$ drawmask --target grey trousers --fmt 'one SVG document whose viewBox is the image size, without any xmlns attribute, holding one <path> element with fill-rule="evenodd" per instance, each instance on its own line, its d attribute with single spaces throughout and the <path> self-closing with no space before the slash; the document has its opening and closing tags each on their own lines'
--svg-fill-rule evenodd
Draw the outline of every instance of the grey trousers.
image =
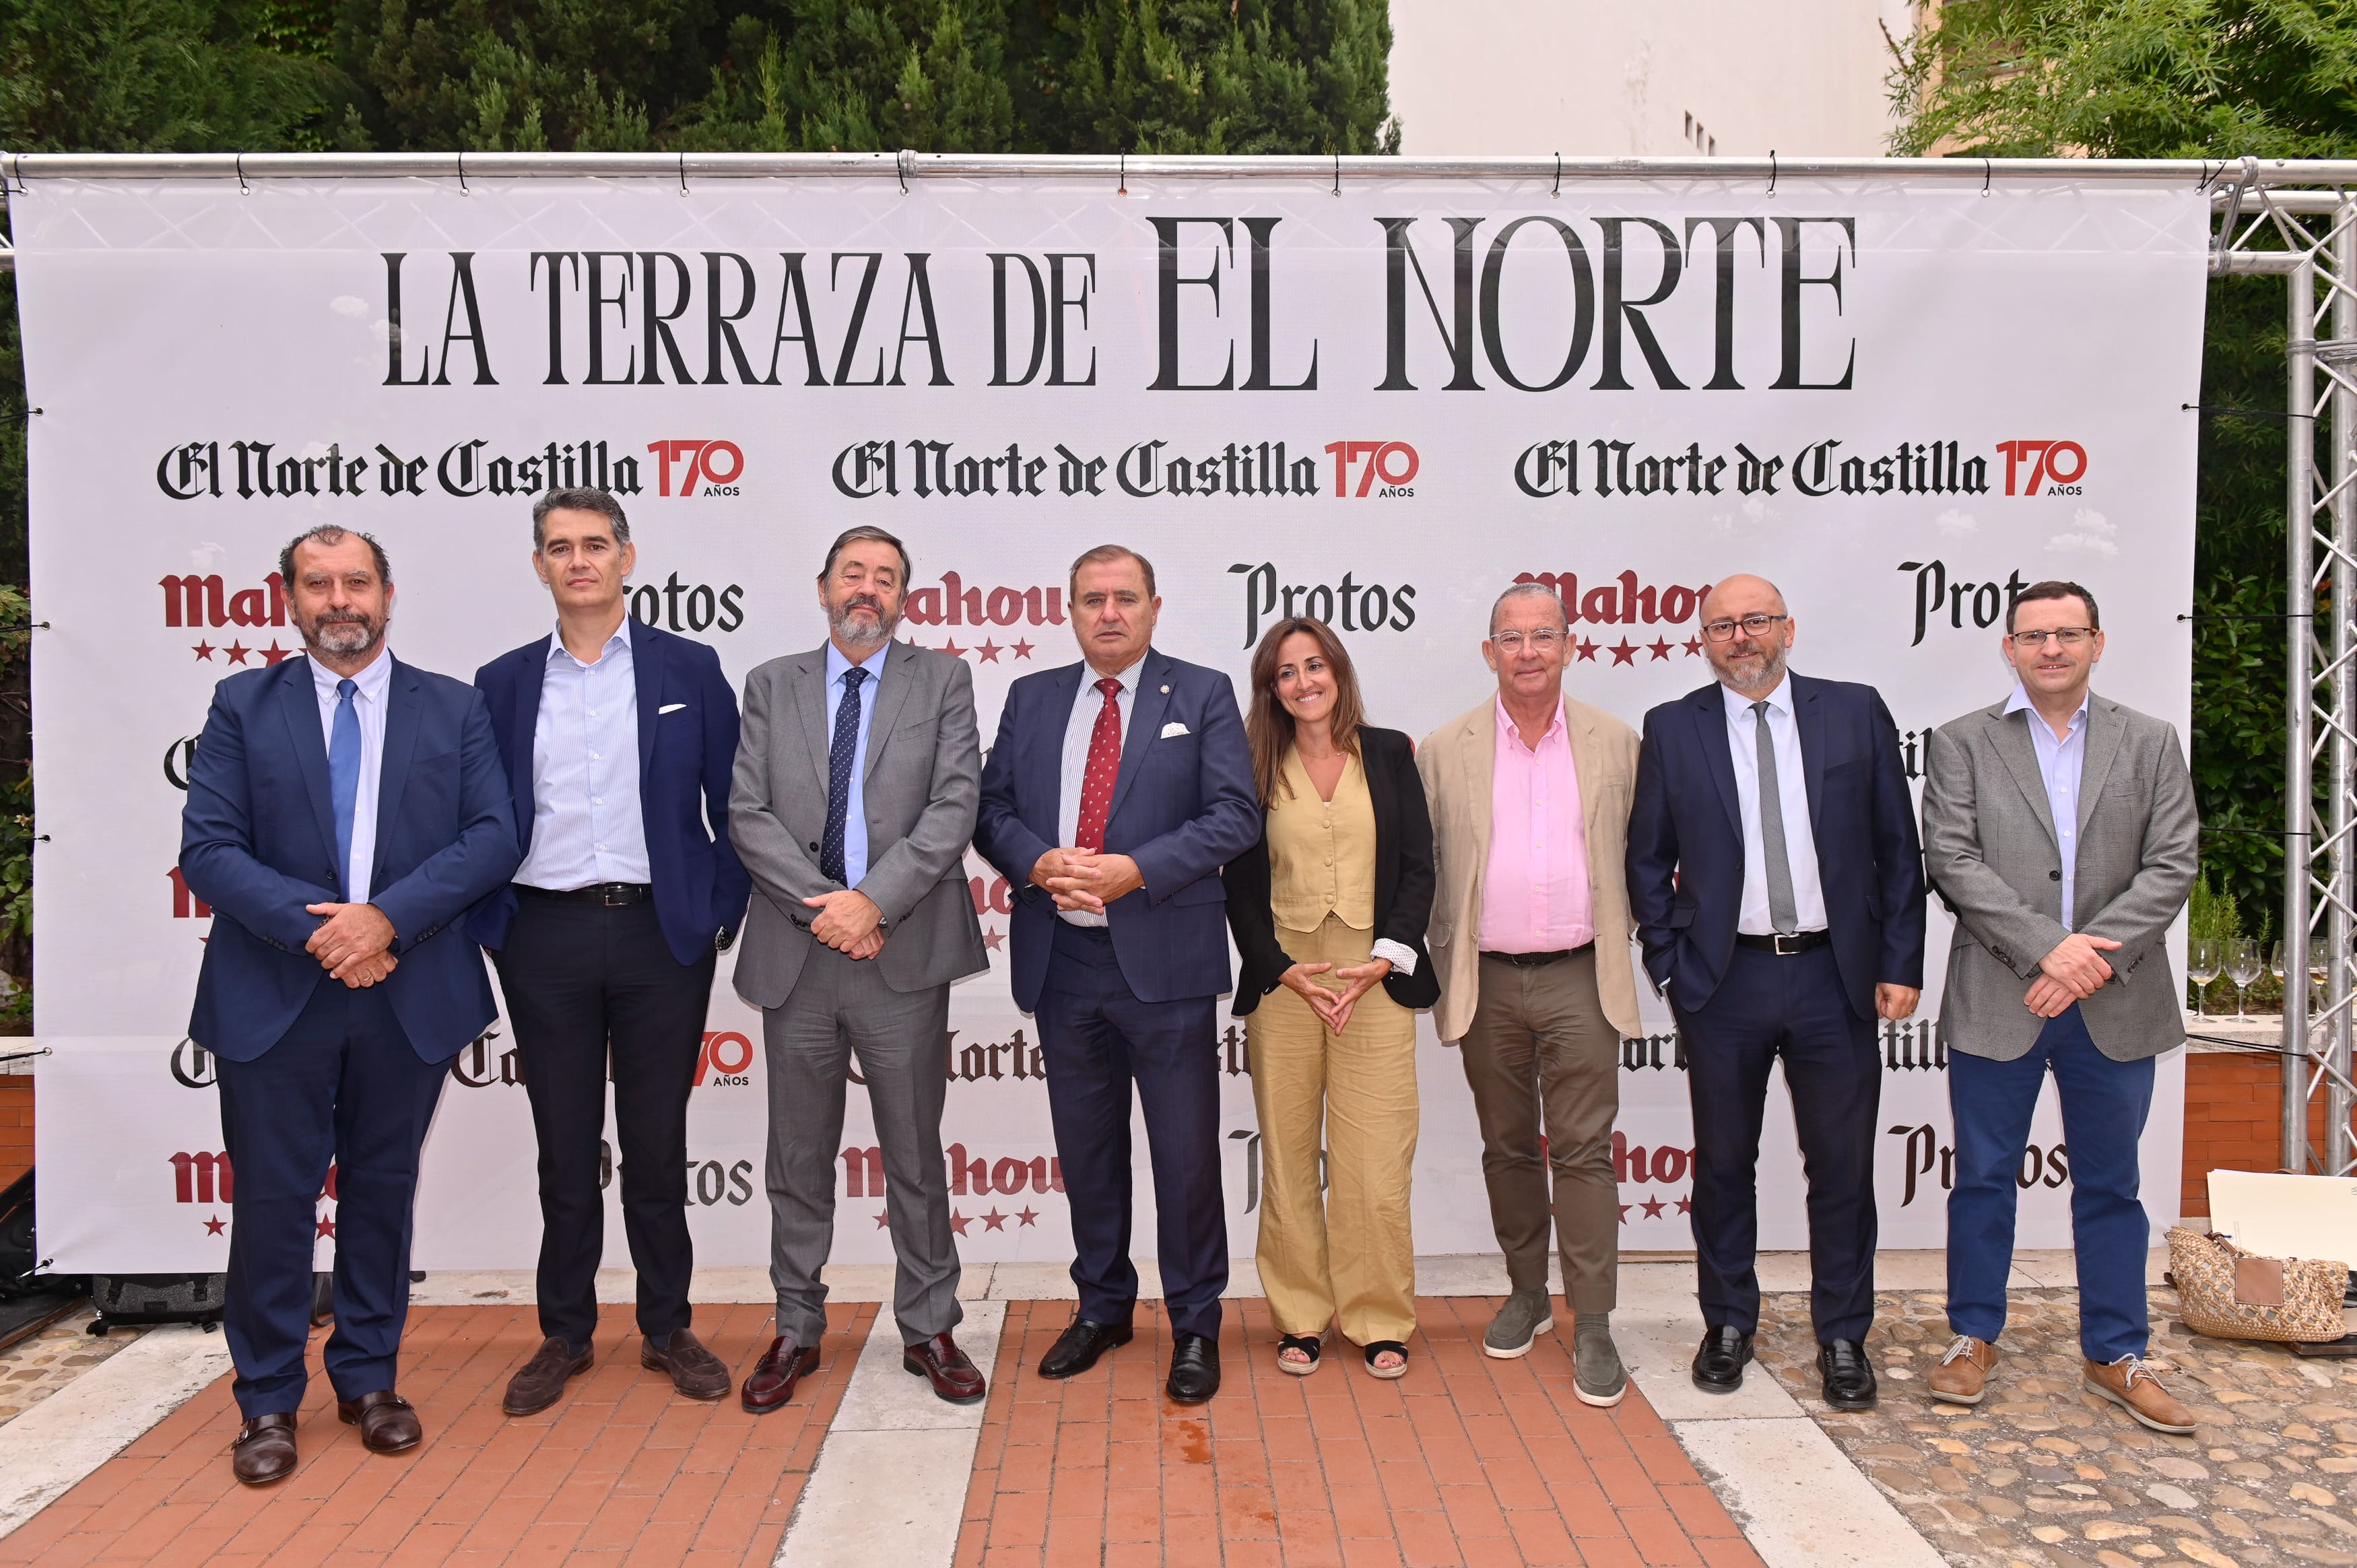
<svg viewBox="0 0 2357 1568">
<path fill-rule="evenodd" d="M 777 1300 L 777 1332 L 800 1346 L 814 1346 L 823 1332 L 826 1287 L 819 1277 L 832 1247 L 837 1174 L 857 1168 L 866 1197 L 877 1155 L 844 1160 L 842 1138 L 849 1057 L 856 1051 L 872 1110 L 884 1184 L 884 1200 L 898 1262 L 894 1308 L 903 1340 L 913 1345 L 954 1327 L 963 1316 L 956 1294 L 962 1270 L 952 1230 L 940 1128 L 946 1096 L 948 985 L 905 993 L 890 989 L 874 961 L 851 961 L 831 949 L 814 945 L 785 1004 L 763 1012 L 770 1113 L 767 1183 L 772 1215 L 771 1274 Z"/>
</svg>

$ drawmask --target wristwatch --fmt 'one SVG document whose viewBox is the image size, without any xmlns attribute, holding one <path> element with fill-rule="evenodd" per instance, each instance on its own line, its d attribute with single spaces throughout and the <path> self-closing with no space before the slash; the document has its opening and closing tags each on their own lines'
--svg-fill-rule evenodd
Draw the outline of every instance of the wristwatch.
<svg viewBox="0 0 2357 1568">
<path fill-rule="evenodd" d="M 730 948 L 736 939 L 737 931 L 725 926 L 716 930 L 714 944 L 716 953 L 724 953 Z"/>
</svg>

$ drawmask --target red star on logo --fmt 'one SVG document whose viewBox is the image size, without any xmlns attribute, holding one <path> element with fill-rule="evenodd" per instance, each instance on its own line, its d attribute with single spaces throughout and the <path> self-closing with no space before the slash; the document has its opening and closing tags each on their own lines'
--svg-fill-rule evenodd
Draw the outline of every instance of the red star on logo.
<svg viewBox="0 0 2357 1568">
<path fill-rule="evenodd" d="M 1669 655 L 1673 645 L 1665 640 L 1658 640 L 1647 646 L 1656 660 L 1665 660 Z"/>
<path fill-rule="evenodd" d="M 888 1229 L 888 1211 L 879 1209 L 875 1216 L 877 1229 Z"/>
<path fill-rule="evenodd" d="M 1628 1212 L 1632 1206 L 1628 1204 L 1619 1204 L 1619 1210 L 1620 1221 L 1625 1224 Z"/>
<path fill-rule="evenodd" d="M 242 665 L 248 653 L 253 651 L 238 643 L 234 642 L 224 650 L 231 663 Z"/>
<path fill-rule="evenodd" d="M 1685 641 L 1683 645 L 1685 652 L 1690 656 L 1699 655 L 1701 651 L 1701 642 L 1699 639 L 1693 639 Z"/>
<path fill-rule="evenodd" d="M 321 1237 L 332 1239 L 336 1236 L 336 1222 L 332 1218 L 322 1217 L 316 1221 L 315 1239 Z"/>
<path fill-rule="evenodd" d="M 1005 935 L 995 929 L 991 929 L 985 933 L 984 940 L 986 949 L 995 952 L 1000 948 L 1005 940 Z"/>
<path fill-rule="evenodd" d="M 1577 658 L 1592 661 L 1599 645 L 1591 640 L 1580 639 L 1576 642 Z"/>
<path fill-rule="evenodd" d="M 953 1230 L 962 1237 L 967 1233 L 967 1227 L 971 1222 L 971 1217 L 964 1216 L 961 1211 L 953 1210 L 951 1219 Z"/>
<path fill-rule="evenodd" d="M 1003 1230 L 1004 1224 L 1008 1216 L 1002 1214 L 995 1208 L 982 1217 L 988 1230 Z"/>
<path fill-rule="evenodd" d="M 1028 1227 L 1034 1225 L 1038 1217 L 1037 1212 L 1027 1208 L 1016 1215 L 1021 1226 Z"/>
<path fill-rule="evenodd" d="M 205 1222 L 205 1228 L 209 1235 L 221 1235 L 225 1229 L 225 1223 L 216 1216 L 208 1219 Z"/>
<path fill-rule="evenodd" d="M 944 644 L 941 650 L 953 657 L 963 657 L 967 650 L 956 644 L 952 640 Z"/>
<path fill-rule="evenodd" d="M 1650 1197 L 1641 1206 L 1648 1218 L 1661 1218 L 1666 1206 L 1660 1200 Z"/>
<path fill-rule="evenodd" d="M 1640 646 L 1630 643 L 1625 637 L 1618 643 L 1606 650 L 1612 653 L 1615 665 L 1632 664 L 1634 653 L 1640 650 Z"/>
<path fill-rule="evenodd" d="M 286 659 L 294 656 L 296 650 L 280 649 L 274 639 L 268 649 L 260 650 L 267 665 L 273 667 Z"/>
<path fill-rule="evenodd" d="M 1019 640 L 1011 647 L 1016 659 L 1026 660 L 1030 659 L 1035 646 L 1024 640 Z"/>
<path fill-rule="evenodd" d="M 1676 1200 L 1675 1205 L 1676 1211 L 1682 1215 L 1690 1214 L 1692 1208 L 1692 1200 L 1687 1197 L 1681 1197 Z"/>
<path fill-rule="evenodd" d="M 976 649 L 982 662 L 996 662 L 1002 647 L 986 640 Z"/>
<path fill-rule="evenodd" d="M 197 660 L 200 661 L 210 661 L 215 650 L 213 646 L 201 643 L 193 646 L 193 651 Z"/>
</svg>

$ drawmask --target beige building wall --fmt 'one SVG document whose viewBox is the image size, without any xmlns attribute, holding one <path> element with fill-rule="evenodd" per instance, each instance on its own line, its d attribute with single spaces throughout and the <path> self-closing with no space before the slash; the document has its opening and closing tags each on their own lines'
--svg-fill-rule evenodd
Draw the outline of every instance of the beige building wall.
<svg viewBox="0 0 2357 1568">
<path fill-rule="evenodd" d="M 1911 0 L 1390 0 L 1394 42 L 1389 63 L 1391 102 L 1403 125 L 1403 153 L 1412 156 L 1562 154 L 1587 156 L 1711 155 L 1880 156 L 1890 124 L 1884 79 L 1895 62 L 1886 35 L 1904 40 L 1914 24 Z"/>
</svg>

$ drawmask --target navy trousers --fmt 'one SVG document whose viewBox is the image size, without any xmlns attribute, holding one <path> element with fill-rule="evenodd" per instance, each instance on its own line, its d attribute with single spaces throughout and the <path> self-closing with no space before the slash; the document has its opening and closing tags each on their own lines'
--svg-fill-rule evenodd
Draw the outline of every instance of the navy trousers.
<svg viewBox="0 0 2357 1568">
<path fill-rule="evenodd" d="M 1756 1168 L 1770 1067 L 1781 1058 L 1805 1172 L 1811 1250 L 1813 1320 L 1819 1341 L 1864 1341 L 1873 1318 L 1873 1263 L 1878 1228 L 1872 1163 L 1882 1069 L 1873 1024 L 1851 1011 L 1830 946 L 1784 957 L 1738 946 L 1722 983 L 1702 1009 L 1675 1011 L 1684 1038 L 1695 1136 L 1692 1228 L 1697 1251 L 1698 1297 L 1706 1326 L 1757 1332 L 1760 1303 Z"/>
<path fill-rule="evenodd" d="M 2095 1047 L 2076 1004 L 2047 1023 L 2030 1051 L 2012 1061 L 1997 1061 L 1950 1049 L 1949 1076 L 1955 1150 L 1955 1182 L 1948 1201 L 1948 1309 L 1952 1332 L 1995 1343 L 2005 1326 L 2021 1164 L 2040 1090 L 2050 1069 L 2058 1089 L 2067 1152 L 2083 1356 L 2102 1363 L 2147 1353 L 2149 1333 L 2144 1273 L 2151 1230 L 2139 1197 L 2138 1142 L 2148 1112 L 2155 1078 L 2155 1058 L 2116 1062 Z"/>
<path fill-rule="evenodd" d="M 420 1060 L 381 988 L 352 989 L 325 977 L 285 1035 L 259 1058 L 242 1063 L 216 1056 L 223 1134 L 235 1181 L 223 1326 L 237 1370 L 232 1390 L 244 1417 L 296 1411 L 304 1397 L 315 1240 L 328 1233 L 317 1205 L 332 1163 L 336 1170 L 333 1295 L 336 1326 L 324 1352 L 325 1369 L 339 1400 L 395 1387 L 399 1344 L 408 1305 L 412 1215 L 420 1150 L 451 1063 Z"/>
<path fill-rule="evenodd" d="M 1127 1323 L 1135 1303 L 1139 1279 L 1129 1256 L 1132 1230 L 1131 1083 L 1134 1079 L 1147 1133 L 1157 1213 L 1157 1254 L 1171 1328 L 1217 1338 L 1222 1316 L 1219 1297 L 1229 1279 L 1227 1231 L 1221 1176 L 1215 997 L 1151 1004 L 1137 1000 L 1120 972 L 1108 931 L 1057 920 L 1046 983 L 1036 1017 L 1047 1075 L 1049 1108 L 1071 1220 L 1080 1315 L 1094 1322 Z"/>
</svg>

